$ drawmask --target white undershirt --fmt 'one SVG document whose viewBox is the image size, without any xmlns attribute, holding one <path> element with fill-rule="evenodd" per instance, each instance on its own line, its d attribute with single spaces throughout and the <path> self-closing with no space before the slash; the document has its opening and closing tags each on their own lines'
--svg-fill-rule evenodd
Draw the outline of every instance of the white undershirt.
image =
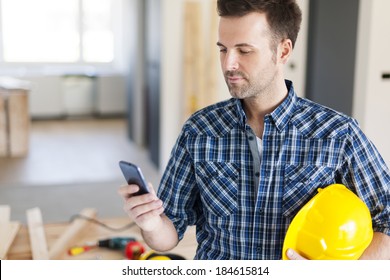
<svg viewBox="0 0 390 280">
<path fill-rule="evenodd" d="M 263 148 L 262 139 L 261 139 L 258 137 L 256 137 L 258 150 L 259 152 L 260 160 L 262 156 Z"/>
</svg>

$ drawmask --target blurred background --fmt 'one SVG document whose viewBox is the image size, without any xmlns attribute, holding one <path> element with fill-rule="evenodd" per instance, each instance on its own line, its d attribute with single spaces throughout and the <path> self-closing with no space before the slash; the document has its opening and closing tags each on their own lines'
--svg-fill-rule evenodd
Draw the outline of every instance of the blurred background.
<svg viewBox="0 0 390 280">
<path fill-rule="evenodd" d="M 207 105 L 230 97 L 219 67 L 219 52 L 216 45 L 218 17 L 215 11 L 216 0 L 0 0 L 0 205 L 11 205 L 11 219 L 25 222 L 27 208 L 40 207 L 45 222 L 65 221 L 85 207 L 96 208 L 101 218 L 123 216 L 122 202 L 116 190 L 125 181 L 118 166 L 120 159 L 139 164 L 147 180 L 157 187 L 170 153 L 183 123 L 190 114 Z M 390 138 L 390 126 L 386 124 L 390 119 L 390 52 L 389 19 L 390 0 L 297 0 L 303 12 L 303 22 L 294 53 L 285 70 L 287 78 L 291 79 L 298 94 L 352 116 L 358 120 L 363 130 L 375 144 L 386 162 L 390 165 L 390 147 L 386 139 Z"/>
</svg>

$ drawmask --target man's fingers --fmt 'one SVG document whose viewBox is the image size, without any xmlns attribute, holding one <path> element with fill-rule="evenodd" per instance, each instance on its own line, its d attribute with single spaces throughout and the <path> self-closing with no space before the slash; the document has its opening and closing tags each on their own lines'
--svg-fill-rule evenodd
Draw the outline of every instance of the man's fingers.
<svg viewBox="0 0 390 280">
<path fill-rule="evenodd" d="M 158 225 L 162 223 L 160 215 L 164 213 L 163 203 L 157 196 L 152 184 L 148 184 L 149 189 L 149 193 L 144 194 L 140 195 L 134 195 L 139 191 L 139 187 L 136 185 L 124 185 L 119 188 L 118 192 L 124 200 L 124 204 L 123 209 L 128 215 L 138 226 L 144 230 L 151 230 L 155 229 Z"/>
<path fill-rule="evenodd" d="M 122 185 L 118 190 L 118 194 L 120 194 L 125 199 L 131 196 L 133 195 L 131 194 L 137 193 L 140 189 L 138 185 L 132 184 L 130 185 Z M 157 197 L 153 185 L 150 183 L 148 183 L 149 193 Z"/>
<path fill-rule="evenodd" d="M 149 181 L 148 186 L 150 193 L 154 194 L 155 196 L 156 194 L 156 193 L 152 184 L 151 184 Z"/>
<path fill-rule="evenodd" d="M 122 185 L 118 190 L 119 195 L 121 195 L 125 200 L 133 194 L 139 191 L 139 187 L 136 185 Z"/>
<path fill-rule="evenodd" d="M 147 221 L 149 221 L 154 218 L 158 216 L 159 216 L 164 213 L 164 211 L 163 207 L 159 207 L 159 208 L 151 210 L 151 211 L 144 213 L 134 218 L 134 222 L 135 221 L 138 223 L 143 223 Z"/>
<path fill-rule="evenodd" d="M 307 260 L 307 259 L 303 257 L 294 250 L 290 248 L 291 249 L 288 249 L 286 253 L 287 257 L 291 260 Z"/>
<path fill-rule="evenodd" d="M 139 203 L 136 205 L 135 205 L 131 203 L 126 203 L 124 207 L 126 212 L 130 213 L 131 212 L 132 217 L 135 218 L 136 218 L 146 213 L 151 212 L 152 212 L 161 208 L 162 208 L 162 201 L 160 200 L 152 200 L 145 203 Z"/>
</svg>

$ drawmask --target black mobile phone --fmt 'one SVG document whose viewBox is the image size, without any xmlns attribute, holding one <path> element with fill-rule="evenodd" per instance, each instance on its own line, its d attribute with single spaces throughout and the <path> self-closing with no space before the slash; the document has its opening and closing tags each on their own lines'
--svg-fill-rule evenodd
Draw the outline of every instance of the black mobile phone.
<svg viewBox="0 0 390 280">
<path fill-rule="evenodd" d="M 136 165 L 125 161 L 121 161 L 120 160 L 119 165 L 125 178 L 127 183 L 130 184 L 135 184 L 139 186 L 140 190 L 136 193 L 133 195 L 139 195 L 149 193 L 149 189 L 145 179 L 140 168 Z"/>
</svg>

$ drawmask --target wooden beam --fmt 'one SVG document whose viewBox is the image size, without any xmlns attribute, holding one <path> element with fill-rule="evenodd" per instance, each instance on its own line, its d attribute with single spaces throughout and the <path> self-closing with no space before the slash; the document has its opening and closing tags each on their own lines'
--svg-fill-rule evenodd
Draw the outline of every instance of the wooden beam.
<svg viewBox="0 0 390 280">
<path fill-rule="evenodd" d="M 207 94 L 207 98 L 205 106 L 215 103 L 219 101 L 218 92 L 218 76 L 219 70 L 218 66 L 219 58 L 219 52 L 217 47 L 216 42 L 218 38 L 218 25 L 219 17 L 217 11 L 217 0 L 211 0 L 210 5 L 210 18 L 208 48 L 208 60 L 205 69 L 206 80 L 207 78 L 205 89 L 205 94 Z"/>
<path fill-rule="evenodd" d="M 9 135 L 9 148 L 10 156 L 15 157 L 25 156 L 28 154 L 29 146 L 29 136 L 30 122 L 28 97 L 28 92 L 25 90 L 21 90 L 12 90 L 9 96 L 8 103 L 9 109 L 8 107 Z"/>
<path fill-rule="evenodd" d="M 60 259 L 66 252 L 75 242 L 82 232 L 89 224 L 87 220 L 77 219 L 72 222 L 58 240 L 53 244 L 49 250 L 49 259 Z M 97 211 L 94 209 L 89 208 L 82 210 L 80 214 L 85 217 L 92 218 L 96 218 Z"/>
<path fill-rule="evenodd" d="M 5 92 L 1 89 L 0 90 L 0 157 L 3 157 L 8 155 L 8 149 L 7 128 L 6 107 L 7 97 Z"/>
<path fill-rule="evenodd" d="M 6 205 L 0 205 L 0 259 L 6 259 L 7 254 L 10 247 L 15 238 L 18 231 L 20 227 L 20 223 L 16 222 L 10 222 L 10 206 Z"/>
<path fill-rule="evenodd" d="M 11 214 L 10 206 L 8 205 L 0 205 L 0 221 L 1 225 L 3 223 L 9 223 L 10 219 L 10 212 Z"/>
<path fill-rule="evenodd" d="M 10 223 L 10 206 L 6 205 L 1 205 L 0 208 L 0 259 L 4 259 L 5 258 L 7 253 L 6 246 L 8 241 L 8 237 L 10 226 L 9 221 Z"/>
<path fill-rule="evenodd" d="M 36 260 L 49 260 L 49 255 L 48 250 L 42 217 L 41 212 L 39 208 L 33 208 L 26 211 L 27 217 L 28 230 L 30 239 L 30 243 L 32 252 L 32 258 Z"/>
<path fill-rule="evenodd" d="M 184 59 L 183 63 L 184 75 L 183 81 L 184 91 L 184 113 L 183 118 L 186 119 L 197 110 L 204 106 L 207 93 L 205 93 L 205 75 L 204 70 L 205 66 L 204 35 L 202 23 L 202 4 L 197 1 L 189 1 L 184 2 L 184 18 L 183 37 Z"/>
</svg>

